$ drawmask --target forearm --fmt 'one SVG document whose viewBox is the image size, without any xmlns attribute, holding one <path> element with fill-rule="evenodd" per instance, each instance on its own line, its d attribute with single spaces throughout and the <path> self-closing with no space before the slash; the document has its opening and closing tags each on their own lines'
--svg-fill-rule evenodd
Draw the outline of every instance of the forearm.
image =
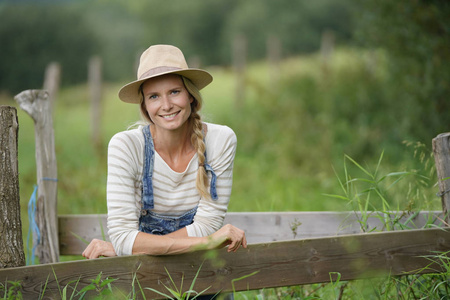
<svg viewBox="0 0 450 300">
<path fill-rule="evenodd" d="M 186 227 L 184 227 L 178 230 L 173 232 L 166 235 L 167 237 L 178 238 L 187 238 L 189 236 L 187 232 Z"/>
<path fill-rule="evenodd" d="M 137 236 L 133 245 L 133 254 L 167 255 L 171 255 L 185 253 L 194 250 L 195 248 L 208 242 L 207 238 L 199 237 L 177 237 L 176 234 L 162 236 L 149 234 L 141 232 L 139 232 Z"/>
</svg>

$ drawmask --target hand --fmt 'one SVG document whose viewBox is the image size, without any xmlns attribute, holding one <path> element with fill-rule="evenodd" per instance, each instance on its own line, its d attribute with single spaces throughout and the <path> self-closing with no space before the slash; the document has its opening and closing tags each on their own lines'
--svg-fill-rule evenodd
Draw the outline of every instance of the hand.
<svg viewBox="0 0 450 300">
<path fill-rule="evenodd" d="M 90 259 L 99 258 L 97 257 L 103 256 L 110 257 L 118 255 L 115 252 L 111 242 L 108 242 L 96 239 L 93 239 L 91 242 L 83 252 L 82 254 L 85 258 Z"/>
<path fill-rule="evenodd" d="M 228 245 L 228 252 L 236 252 L 240 246 L 247 248 L 247 243 L 244 231 L 232 225 L 227 224 L 210 236 L 214 242 L 211 244 L 212 248 L 220 248 Z"/>
</svg>

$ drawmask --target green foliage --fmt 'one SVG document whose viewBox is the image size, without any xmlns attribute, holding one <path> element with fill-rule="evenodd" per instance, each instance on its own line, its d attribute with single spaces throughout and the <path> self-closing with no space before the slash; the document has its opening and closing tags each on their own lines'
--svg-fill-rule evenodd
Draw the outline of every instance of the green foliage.
<svg viewBox="0 0 450 300">
<path fill-rule="evenodd" d="M 0 295 L 1 299 L 8 300 L 10 300 L 23 299 L 22 292 L 22 287 L 20 282 L 8 281 L 3 284 L 4 283 L 0 283 Z"/>
<path fill-rule="evenodd" d="M 339 188 L 334 180 L 333 166 L 339 174 L 343 171 L 342 158 L 345 154 L 364 165 L 376 163 L 380 153 L 384 152 L 383 159 L 388 169 L 413 170 L 429 178 L 425 183 L 424 177 L 418 177 L 416 183 L 426 187 L 421 195 L 417 195 L 417 205 L 425 200 L 433 202 L 432 184 L 436 181 L 429 146 L 435 134 L 430 132 L 428 138 L 421 143 L 403 141 L 417 141 L 419 137 L 405 128 L 399 128 L 397 119 L 390 113 L 394 108 L 387 96 L 396 87 L 386 80 L 387 61 L 384 52 L 374 52 L 351 49 L 338 49 L 331 60 L 324 64 L 318 55 L 310 55 L 298 60 L 286 60 L 281 67 L 282 76 L 277 84 L 268 84 L 268 79 L 261 76 L 271 71 L 255 64 L 246 77 L 247 89 L 247 100 L 238 107 L 230 105 L 225 109 L 219 105 L 219 109 L 228 113 L 216 113 L 214 121 L 228 125 L 235 130 L 238 138 L 238 152 L 236 156 L 234 177 L 233 200 L 230 205 L 231 209 L 243 211 L 248 204 L 254 210 L 345 210 L 342 202 L 322 197 L 322 193 L 329 194 Z M 402 120 L 420 127 L 420 123 L 414 121 L 412 116 L 405 114 Z M 405 190 L 406 195 L 412 195 L 412 191 Z M 207 95 L 215 101 L 214 95 Z M 399 193 L 398 198 L 405 198 Z"/>
<path fill-rule="evenodd" d="M 389 60 L 389 79 L 390 85 L 395 86 L 387 95 L 392 102 L 392 113 L 397 120 L 397 127 L 410 132 L 420 140 L 428 139 L 430 135 L 448 131 L 450 103 L 447 98 L 450 91 L 450 41 L 449 37 L 450 29 L 448 18 L 450 11 L 450 3 L 446 1 L 410 1 L 406 0 L 394 1 L 385 0 L 381 1 L 370 1 L 357 1 L 356 11 L 360 15 L 356 19 L 356 36 L 365 46 L 385 49 Z M 405 114 L 409 117 L 405 120 Z"/>
<path fill-rule="evenodd" d="M 250 58 L 262 58 L 266 56 L 266 41 L 268 36 L 276 36 L 283 46 L 283 52 L 287 54 L 313 52 L 319 50 L 322 33 L 327 30 L 332 30 L 340 42 L 347 42 L 351 34 L 352 20 L 350 13 L 351 1 L 331 1 L 327 0 L 305 1 L 294 1 L 286 0 L 274 1 L 246 0 L 244 1 L 237 1 L 235 7 L 230 11 L 224 31 L 226 35 L 228 44 L 237 35 L 241 34 L 248 37 L 248 49 Z"/>
<path fill-rule="evenodd" d="M 179 289 L 176 285 L 167 269 L 165 268 L 167 274 L 171 282 L 171 286 L 166 286 L 163 282 L 163 285 L 170 294 L 170 295 L 161 292 L 155 289 L 151 288 L 143 288 L 153 292 L 168 299 L 186 300 L 191 299 L 195 299 L 199 296 L 205 293 L 209 288 L 209 287 L 200 292 L 196 292 L 194 289 L 194 286 L 202 266 L 202 264 L 197 271 L 196 275 L 194 277 L 189 290 L 183 292 L 183 285 L 184 275 L 182 278 Z M 191 297 L 192 293 L 194 295 Z"/>
<path fill-rule="evenodd" d="M 410 171 L 392 172 L 385 174 L 380 172 L 383 156 L 382 152 L 374 171 L 370 171 L 368 167 L 363 167 L 349 156 L 345 156 L 344 163 L 344 179 L 338 178 L 342 194 L 326 195 L 333 198 L 346 201 L 347 205 L 349 211 L 355 211 L 360 213 L 360 219 L 358 220 L 360 224 L 361 232 L 368 232 L 386 230 L 393 230 L 416 229 L 417 227 L 411 220 L 417 216 L 419 210 L 430 210 L 429 205 L 426 200 L 426 196 L 423 192 L 429 184 L 429 178 L 416 171 Z M 370 228 L 368 225 L 368 218 L 378 218 L 383 228 Z M 433 227 L 434 219 L 430 218 L 424 228 Z M 409 216 L 406 221 L 400 222 L 405 216 Z M 355 167 L 352 172 L 351 166 Z M 355 173 L 359 175 L 352 175 Z"/>
<path fill-rule="evenodd" d="M 91 279 L 91 283 L 90 284 L 86 286 L 78 292 L 77 296 L 80 296 L 81 300 L 89 291 L 94 291 L 96 292 L 98 296 L 103 297 L 111 295 L 113 295 L 112 283 L 118 279 L 110 278 L 102 279 L 102 272 L 100 272 L 95 279 Z"/>
<path fill-rule="evenodd" d="M 241 277 L 232 279 L 231 281 L 233 293 L 234 296 L 236 296 L 235 283 L 241 280 L 243 280 L 256 274 L 259 273 L 259 269 L 258 271 L 255 271 L 249 274 L 242 276 Z"/>
<path fill-rule="evenodd" d="M 277 36 L 283 46 L 283 53 L 289 55 L 295 53 L 316 51 L 319 47 L 323 30 L 333 30 L 340 42 L 350 41 L 351 33 L 350 1 L 337 2 L 331 0 L 303 1 L 281 1 L 261 0 L 257 1 L 229 0 L 204 1 L 200 0 L 163 2 L 158 0 L 140 1 L 116 1 L 44 1 L 13 3 L 7 2 L 0 4 L 0 45 L 0 89 L 15 93 L 25 89 L 37 88 L 42 85 L 45 68 L 52 60 L 62 63 L 63 83 L 78 83 L 87 79 L 87 61 L 94 53 L 103 59 L 104 78 L 111 81 L 120 81 L 134 77 L 138 55 L 151 44 L 164 43 L 177 45 L 182 49 L 188 60 L 199 58 L 202 65 L 230 65 L 232 43 L 236 35 L 244 34 L 248 40 L 248 60 L 253 61 L 266 56 L 266 41 L 269 36 Z"/>
<path fill-rule="evenodd" d="M 0 18 L 1 22 L 0 31 L 0 84 L 0 90 L 6 90 L 16 94 L 22 90 L 33 88 L 39 88 L 43 85 L 45 67 L 51 62 L 56 61 L 61 64 L 63 73 L 62 81 L 65 85 L 85 81 L 87 72 L 87 62 L 90 56 L 96 51 L 97 41 L 91 30 L 84 21 L 83 12 L 62 5 L 30 4 L 11 4 L 9 5 L 0 5 Z"/>
</svg>

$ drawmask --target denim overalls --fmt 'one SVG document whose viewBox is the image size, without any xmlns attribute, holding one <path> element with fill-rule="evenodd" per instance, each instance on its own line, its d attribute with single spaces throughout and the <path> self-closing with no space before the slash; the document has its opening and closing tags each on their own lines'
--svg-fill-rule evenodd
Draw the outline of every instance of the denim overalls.
<svg viewBox="0 0 450 300">
<path fill-rule="evenodd" d="M 186 226 L 191 224 L 197 211 L 197 206 L 185 213 L 181 216 L 177 217 L 160 215 L 151 211 L 154 207 L 154 201 L 152 180 L 154 165 L 154 160 L 155 152 L 152 138 L 149 126 L 144 126 L 143 131 L 145 141 L 143 174 L 142 185 L 141 208 L 139 223 L 139 231 L 152 234 L 163 235 L 173 232 Z M 211 172 L 210 192 L 212 200 L 217 200 L 218 198 L 216 188 L 216 176 L 211 166 L 206 163 L 206 152 L 205 150 L 205 170 Z"/>
</svg>

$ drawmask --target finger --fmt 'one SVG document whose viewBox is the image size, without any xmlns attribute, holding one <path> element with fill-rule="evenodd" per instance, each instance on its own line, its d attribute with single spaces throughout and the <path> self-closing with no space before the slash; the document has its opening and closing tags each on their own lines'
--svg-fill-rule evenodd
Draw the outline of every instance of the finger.
<svg viewBox="0 0 450 300">
<path fill-rule="evenodd" d="M 239 239 L 234 239 L 236 240 L 233 240 L 228 249 L 230 251 L 236 252 L 237 249 L 239 249 L 241 243 Z"/>
<path fill-rule="evenodd" d="M 243 241 L 242 244 L 244 248 L 247 248 L 247 241 L 244 233 Z"/>
<path fill-rule="evenodd" d="M 90 254 L 91 250 L 91 245 L 87 245 L 89 246 L 83 251 L 82 256 L 86 258 L 88 258 Z"/>
<path fill-rule="evenodd" d="M 228 246 L 227 252 L 231 252 L 234 251 L 234 250 L 236 243 L 235 241 L 231 241 L 231 242 Z"/>
</svg>

